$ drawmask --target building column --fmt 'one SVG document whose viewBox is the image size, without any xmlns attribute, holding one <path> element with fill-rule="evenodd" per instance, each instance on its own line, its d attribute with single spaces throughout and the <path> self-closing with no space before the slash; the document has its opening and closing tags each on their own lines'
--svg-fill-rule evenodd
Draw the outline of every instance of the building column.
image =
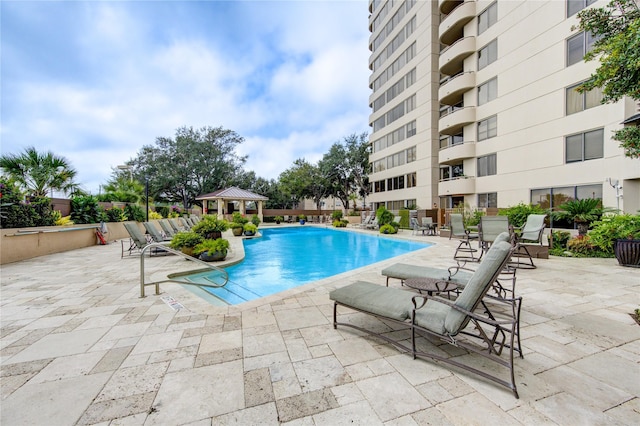
<svg viewBox="0 0 640 426">
<path fill-rule="evenodd" d="M 263 215 L 262 210 L 263 206 L 263 202 L 261 201 L 262 200 L 258 201 L 258 213 L 257 213 L 260 220 L 263 221 Z"/>
<path fill-rule="evenodd" d="M 218 207 L 217 212 L 217 216 L 218 218 L 222 218 L 223 216 L 223 206 L 224 200 L 222 199 L 217 199 L 217 203 Z"/>
</svg>

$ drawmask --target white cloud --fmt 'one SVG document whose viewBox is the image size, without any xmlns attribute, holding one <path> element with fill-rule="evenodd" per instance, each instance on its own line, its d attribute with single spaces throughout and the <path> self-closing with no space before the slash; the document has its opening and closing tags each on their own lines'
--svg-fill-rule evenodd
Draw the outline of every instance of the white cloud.
<svg viewBox="0 0 640 426">
<path fill-rule="evenodd" d="M 224 7 L 243 9 L 231 16 L 243 16 L 240 25 L 253 30 L 232 44 L 228 33 L 235 23 L 227 22 L 228 28 L 214 26 L 198 28 L 196 22 L 212 9 L 219 6 L 215 3 L 169 3 L 173 7 L 184 6 L 175 16 L 175 22 L 154 18 L 156 3 L 84 3 L 77 28 L 65 28 L 69 33 L 68 46 L 55 46 L 66 56 L 53 59 L 52 64 L 73 64 L 58 70 L 39 68 L 29 75 L 9 71 L 27 66 L 14 56 L 1 58 L 3 70 L 3 151 L 18 152 L 20 148 L 32 145 L 68 158 L 79 173 L 79 180 L 85 188 L 94 191 L 109 178 L 112 168 L 134 157 L 143 145 L 152 144 L 158 136 L 172 137 L 180 126 L 222 126 L 237 132 L 246 139 L 238 153 L 250 155 L 246 168 L 265 178 L 276 178 L 299 157 L 315 163 L 327 152 L 331 144 L 350 134 L 368 130 L 368 75 L 367 62 L 366 1 L 345 3 L 347 13 L 341 13 L 342 2 L 313 3 L 259 2 L 224 3 Z M 12 49 L 29 49 L 28 40 L 20 39 Z M 31 30 L 37 32 L 44 18 L 40 15 Z M 62 3 L 60 13 L 69 12 Z"/>
</svg>

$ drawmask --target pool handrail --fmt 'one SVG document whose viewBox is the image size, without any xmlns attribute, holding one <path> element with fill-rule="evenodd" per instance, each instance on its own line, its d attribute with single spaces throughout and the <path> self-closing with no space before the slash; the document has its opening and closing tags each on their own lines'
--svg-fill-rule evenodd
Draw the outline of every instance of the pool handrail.
<svg viewBox="0 0 640 426">
<path fill-rule="evenodd" d="M 160 295 L 160 284 L 164 282 L 174 282 L 186 285 L 192 285 L 202 287 L 220 288 L 225 286 L 229 279 L 227 271 L 224 269 L 183 253 L 182 252 L 171 248 L 161 243 L 153 243 L 145 246 L 142 250 L 140 256 L 140 298 L 145 298 L 145 287 L 153 285 L 155 286 L 155 294 Z M 213 283 L 211 284 L 191 282 L 169 277 L 168 279 L 152 282 L 145 282 L 145 268 L 144 264 L 145 258 L 145 252 L 153 248 L 160 248 L 163 250 L 185 258 L 186 259 L 206 266 L 221 273 L 224 279 L 224 283 L 220 284 Z"/>
</svg>

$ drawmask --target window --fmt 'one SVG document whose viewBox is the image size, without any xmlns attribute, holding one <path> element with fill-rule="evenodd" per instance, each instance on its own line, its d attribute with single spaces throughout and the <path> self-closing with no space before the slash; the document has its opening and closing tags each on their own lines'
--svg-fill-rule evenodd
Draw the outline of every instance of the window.
<svg viewBox="0 0 640 426">
<path fill-rule="evenodd" d="M 485 156 L 477 158 L 477 176 L 479 177 L 492 175 L 496 175 L 497 171 L 497 158 L 496 154 L 492 154 Z"/>
<path fill-rule="evenodd" d="M 415 187 L 417 185 L 416 182 L 416 173 L 414 172 L 412 173 L 407 174 L 406 178 L 407 184 L 407 188 Z"/>
<path fill-rule="evenodd" d="M 597 0 L 567 0 L 567 17 L 569 17 L 575 14 L 579 11 L 592 4 Z"/>
<path fill-rule="evenodd" d="M 478 71 L 497 60 L 497 39 L 495 39 L 484 47 L 478 51 Z"/>
<path fill-rule="evenodd" d="M 414 120 L 406 125 L 406 137 L 414 136 L 416 133 L 416 121 Z"/>
<path fill-rule="evenodd" d="M 491 192 L 493 193 L 488 193 L 478 194 L 478 202 L 477 204 L 479 208 L 497 208 L 497 192 Z"/>
<path fill-rule="evenodd" d="M 587 92 L 583 93 L 578 92 L 577 89 L 581 84 L 577 84 L 566 89 L 566 114 L 569 115 L 575 113 L 600 105 L 602 100 L 602 92 L 600 88 L 595 88 Z"/>
<path fill-rule="evenodd" d="M 590 33 L 582 32 L 568 39 L 566 43 L 567 45 L 566 49 L 567 59 L 566 57 L 567 67 L 582 61 L 585 55 L 593 46 L 596 40 L 596 38 Z"/>
<path fill-rule="evenodd" d="M 376 181 L 374 184 L 374 192 L 378 193 L 379 192 L 385 192 L 385 181 L 383 180 L 379 181 Z"/>
<path fill-rule="evenodd" d="M 416 161 L 416 146 L 409 148 L 406 151 L 406 162 L 409 163 L 415 161 Z"/>
<path fill-rule="evenodd" d="M 478 16 L 478 36 L 491 26 L 497 22 L 497 2 L 494 2 Z"/>
<path fill-rule="evenodd" d="M 483 84 L 478 87 L 478 105 L 482 105 L 490 101 L 495 99 L 497 96 L 497 77 L 496 77 Z"/>
<path fill-rule="evenodd" d="M 531 204 L 538 205 L 544 209 L 547 209 L 551 207 L 557 207 L 566 202 L 574 199 L 597 198 L 602 199 L 602 184 L 597 184 L 593 185 L 588 185 L 561 187 L 537 189 L 531 190 Z M 552 205 L 550 205 L 552 199 Z"/>
<path fill-rule="evenodd" d="M 480 141 L 497 136 L 497 116 L 492 116 L 484 120 L 478 121 L 477 136 L 477 140 Z"/>
<path fill-rule="evenodd" d="M 566 137 L 565 142 L 565 162 L 567 163 L 584 161 L 599 158 L 603 158 L 604 134 L 604 130 L 601 129 Z"/>
</svg>

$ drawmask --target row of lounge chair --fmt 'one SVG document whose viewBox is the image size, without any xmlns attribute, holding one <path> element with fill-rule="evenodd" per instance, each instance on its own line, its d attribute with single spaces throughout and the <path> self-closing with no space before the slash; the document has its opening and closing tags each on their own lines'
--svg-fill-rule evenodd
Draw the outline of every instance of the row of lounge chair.
<svg viewBox="0 0 640 426">
<path fill-rule="evenodd" d="M 474 269 L 459 265 L 446 269 L 440 269 L 413 265 L 397 264 L 383 270 L 382 274 L 387 277 L 387 286 L 361 281 L 333 290 L 329 298 L 334 301 L 333 326 L 348 326 L 376 336 L 392 344 L 400 350 L 413 356 L 437 361 L 471 372 L 508 388 L 518 398 L 514 368 L 514 353 L 522 357 L 520 342 L 519 320 L 522 298 L 515 295 L 515 269 L 508 265 L 516 247 L 511 233 L 505 232 L 498 235 Z M 404 280 L 426 277 L 457 284 L 458 292 L 454 300 L 445 299 L 437 295 L 420 294 L 400 288 L 388 286 L 390 277 Z M 507 369 L 508 377 L 492 368 L 482 368 L 482 364 L 459 355 L 445 356 L 442 351 L 434 348 L 428 349 L 427 340 L 433 338 L 483 357 Z M 366 322 L 347 319 L 338 316 L 338 305 L 397 324 L 389 333 L 376 332 L 377 324 L 367 329 Z M 397 340 L 398 330 L 404 328 L 410 331 L 410 342 Z"/>
<path fill-rule="evenodd" d="M 176 233 L 190 229 L 200 220 L 196 215 L 188 218 L 181 217 L 177 218 L 161 219 L 156 221 L 162 229 L 158 229 L 153 222 L 143 222 L 143 226 L 147 234 L 144 234 L 136 222 L 125 222 L 124 226 L 130 236 L 129 241 L 121 240 L 121 259 L 127 252 L 130 256 L 135 253 L 141 253 L 146 246 L 152 243 L 162 243 L 167 245 Z M 167 253 L 157 246 L 150 251 L 150 255 L 162 253 Z"/>
</svg>

